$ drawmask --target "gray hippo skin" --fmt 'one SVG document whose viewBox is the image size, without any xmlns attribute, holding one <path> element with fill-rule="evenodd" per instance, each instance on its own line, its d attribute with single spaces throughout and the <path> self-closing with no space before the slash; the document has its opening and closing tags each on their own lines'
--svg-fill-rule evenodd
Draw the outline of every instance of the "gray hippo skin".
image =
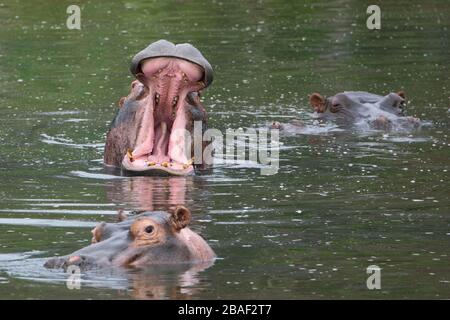
<svg viewBox="0 0 450 320">
<path fill-rule="evenodd" d="M 406 100 L 404 91 L 396 93 L 390 93 L 386 96 L 382 96 L 366 92 L 343 92 L 329 97 L 325 97 L 318 93 L 314 93 L 310 95 L 309 100 L 314 110 L 321 118 L 339 120 L 345 123 L 355 123 L 362 120 L 367 122 L 371 128 L 376 129 L 388 130 L 396 126 L 400 126 L 412 128 L 420 126 L 420 120 L 413 117 L 405 117 L 405 110 Z"/>
<path fill-rule="evenodd" d="M 363 104 L 369 104 L 374 105 L 380 109 L 396 115 L 403 115 L 406 101 L 404 92 L 402 91 L 395 93 L 390 93 L 384 97 L 382 96 L 366 92 L 356 91 L 355 92 L 350 91 L 339 93 L 333 96 L 327 97 L 322 96 L 320 93 L 312 93 L 309 98 L 310 103 L 313 107 L 315 112 L 320 113 L 338 113 L 343 112 L 350 116 L 358 117 L 359 112 L 363 112 Z"/>
<path fill-rule="evenodd" d="M 193 134 L 194 121 L 198 121 L 202 126 L 202 131 L 206 130 L 207 113 L 200 100 L 200 92 L 209 86 L 213 79 L 213 73 L 211 65 L 196 48 L 189 44 L 180 44 L 176 45 L 166 40 L 160 40 L 151 44 L 133 57 L 130 69 L 136 80 L 132 82 L 130 95 L 120 99 L 118 111 L 107 134 L 104 153 L 104 163 L 107 168 L 120 169 L 123 174 L 136 174 L 143 175 L 151 173 L 162 173 L 176 175 L 188 175 L 194 173 L 194 167 L 192 159 L 194 147 L 187 148 L 188 142 L 183 133 Z"/>
<path fill-rule="evenodd" d="M 67 256 L 52 258 L 46 261 L 44 267 L 49 268 L 61 268 L 65 269 L 74 264 L 82 269 L 109 267 L 141 268 L 152 265 L 183 264 L 200 264 L 215 260 L 215 255 L 213 251 L 203 238 L 187 227 L 191 219 L 191 212 L 183 206 L 178 206 L 166 212 L 144 212 L 132 217 L 120 216 L 120 223 L 101 223 L 92 230 L 92 244 Z"/>
</svg>

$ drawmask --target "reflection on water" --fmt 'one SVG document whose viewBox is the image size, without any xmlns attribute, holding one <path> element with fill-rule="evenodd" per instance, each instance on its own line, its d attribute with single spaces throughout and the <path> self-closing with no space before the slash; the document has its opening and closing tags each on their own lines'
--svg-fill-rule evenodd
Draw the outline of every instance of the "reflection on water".
<svg viewBox="0 0 450 320">
<path fill-rule="evenodd" d="M 112 183 L 108 184 L 106 188 L 106 198 L 110 201 L 117 204 L 124 204 L 133 203 L 136 210 L 157 211 L 165 211 L 171 207 L 179 204 L 186 205 L 186 197 L 190 195 L 193 191 L 194 185 L 192 178 L 178 177 L 169 177 L 165 178 L 151 177 L 137 177 L 130 179 L 124 179 L 116 180 Z M 198 182 L 195 188 L 201 188 Z M 128 209 L 128 205 L 122 209 Z"/>
<path fill-rule="evenodd" d="M 103 174 L 81 175 L 76 175 L 84 178 L 103 179 L 109 176 L 111 183 L 106 186 L 106 198 L 112 204 L 96 204 L 100 207 L 115 205 L 118 211 L 100 210 L 86 210 L 82 208 L 90 205 L 86 203 L 65 203 L 61 201 L 52 201 L 41 199 L 32 205 L 38 207 L 51 207 L 57 209 L 2 209 L 0 212 L 53 215 L 57 214 L 72 215 L 117 215 L 122 209 L 129 210 L 131 202 L 136 211 L 152 211 L 167 210 L 171 207 L 179 204 L 186 205 L 186 194 L 192 193 L 193 185 L 192 177 L 170 177 L 164 178 L 152 177 L 137 177 L 126 179 L 114 179 L 118 177 Z M 84 271 L 80 278 L 81 287 L 108 288 L 118 290 L 128 290 L 131 297 L 138 299 L 186 299 L 202 290 L 198 274 L 211 266 L 214 262 L 210 261 L 199 264 L 185 264 L 154 266 L 148 269 L 130 269 L 108 268 Z M 53 283 L 66 283 L 69 275 L 60 270 L 49 270 L 42 267 L 47 258 L 30 258 L 37 255 L 44 256 L 46 252 L 33 252 L 0 254 L 0 272 L 5 272 L 9 276 L 19 279 Z M 7 226 L 53 227 L 64 228 L 92 228 L 96 226 L 97 222 L 73 220 L 18 218 L 0 218 L 0 225 Z M 15 199 L 24 202 L 31 199 Z M 63 209 L 66 207 L 75 207 L 78 209 Z"/>
<path fill-rule="evenodd" d="M 75 280 L 80 282 L 80 289 L 72 289 L 70 290 L 83 290 L 87 288 L 93 288 L 112 289 L 120 291 L 128 291 L 131 297 L 137 299 L 188 299 L 202 290 L 205 285 L 199 273 L 207 268 L 211 267 L 213 262 L 194 265 L 185 264 L 169 266 L 158 266 L 144 270 L 135 269 L 131 270 L 115 268 L 105 268 L 97 270 L 92 270 L 84 271 L 75 279 L 68 274 L 61 270 L 47 269 L 42 267 L 46 259 L 44 258 L 33 258 L 33 256 L 42 255 L 42 252 L 31 252 L 4 254 L 0 254 L 0 269 L 10 277 L 23 280 L 35 281 L 66 286 L 67 290 L 72 284 L 72 288 Z"/>
<path fill-rule="evenodd" d="M 212 2 L 206 6 L 200 1 L 171 1 L 112 3 L 90 2 L 80 6 L 84 15 L 81 32 L 65 29 L 66 4 L 50 0 L 37 5 L 26 1 L 8 2 L 1 6 L 0 53 L 0 182 L 0 254 L 5 255 L 0 263 L 0 298 L 92 298 L 105 299 L 143 297 L 218 298 L 449 298 L 449 171 L 450 121 L 448 89 L 450 9 L 446 0 L 382 2 L 382 30 L 367 31 L 365 9 L 357 0 L 344 0 L 308 3 L 304 1 Z M 160 38 L 195 44 L 213 65 L 216 78 L 203 97 L 209 116 L 209 126 L 223 131 L 228 128 L 257 128 L 276 121 L 289 123 L 293 118 L 307 121 L 306 133 L 281 135 L 280 170 L 275 176 L 261 176 L 255 163 L 218 163 L 211 174 L 186 178 L 120 177 L 110 175 L 101 167 L 104 138 L 120 97 L 128 92 L 131 79 L 128 68 L 129 59 L 147 44 Z M 47 272 L 39 259 L 70 253 L 89 243 L 91 226 L 103 221 L 114 222 L 118 211 L 161 210 L 182 202 L 193 212 L 193 229 L 203 235 L 221 259 L 203 271 L 176 270 L 164 272 L 86 275 L 83 290 L 67 290 L 62 275 Z M 409 99 L 407 114 L 433 123 L 411 132 L 386 132 L 316 127 L 310 120 L 309 93 L 319 91 L 326 95 L 349 90 L 360 90 L 382 94 L 403 89 Z M 367 291 L 365 267 L 374 264 L 382 267 L 382 291 Z"/>
</svg>

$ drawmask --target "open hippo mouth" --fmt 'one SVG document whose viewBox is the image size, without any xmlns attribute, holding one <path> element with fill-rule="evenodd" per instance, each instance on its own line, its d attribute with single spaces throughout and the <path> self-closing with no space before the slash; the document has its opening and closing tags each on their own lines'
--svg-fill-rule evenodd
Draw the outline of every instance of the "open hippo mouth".
<svg viewBox="0 0 450 320">
<path fill-rule="evenodd" d="M 194 172 L 194 167 L 192 159 L 192 133 L 194 121 L 206 122 L 206 112 L 199 98 L 199 92 L 212 82 L 212 70 L 211 66 L 198 50 L 189 44 L 174 44 L 165 40 L 160 40 L 150 45 L 135 56 L 132 61 L 131 71 L 137 79 L 133 83 L 130 95 L 120 102 L 121 108 L 115 119 L 108 135 L 105 150 L 105 164 L 120 167 L 127 172 L 142 174 L 149 171 L 164 172 L 176 175 L 186 175 Z"/>
<path fill-rule="evenodd" d="M 167 57 L 162 57 L 144 60 L 141 64 L 141 72 L 136 75 L 149 91 L 144 101 L 145 109 L 139 132 L 138 133 L 134 150 L 128 150 L 122 161 L 122 166 L 128 171 L 147 171 L 153 169 L 163 170 L 175 174 L 179 173 L 186 174 L 193 171 L 193 166 L 190 154 L 189 142 L 187 138 L 192 120 L 189 114 L 189 105 L 187 101 L 187 95 L 191 92 L 197 92 L 205 87 L 203 80 L 205 74 L 200 66 L 182 59 Z"/>
</svg>

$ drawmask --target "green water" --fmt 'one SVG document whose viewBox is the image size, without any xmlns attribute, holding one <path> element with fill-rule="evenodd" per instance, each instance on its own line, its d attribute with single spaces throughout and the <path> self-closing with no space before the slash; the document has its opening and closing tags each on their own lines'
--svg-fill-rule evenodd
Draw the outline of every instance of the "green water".
<svg viewBox="0 0 450 320">
<path fill-rule="evenodd" d="M 371 31 L 366 28 L 366 9 L 371 1 L 174 1 L 78 2 L 81 8 L 81 31 L 66 29 L 66 9 L 73 1 L 27 1 L 0 1 L 0 182 L 0 299 L 81 298 L 109 299 L 148 298 L 376 298 L 450 298 L 450 203 L 449 199 L 450 51 L 450 4 L 446 0 L 382 2 L 382 30 Z M 272 120 L 309 119 L 308 93 L 318 91 L 327 95 L 346 90 L 361 90 L 382 94 L 403 89 L 409 98 L 408 113 L 433 124 L 412 132 L 367 134 L 351 131 L 281 137 L 280 170 L 275 176 L 262 176 L 256 166 L 218 165 L 210 175 L 184 178 L 133 178 L 115 179 L 104 172 L 101 162 L 105 135 L 120 97 L 127 94 L 132 77 L 127 69 L 132 55 L 160 38 L 196 45 L 213 65 L 216 79 L 204 95 L 211 126 L 218 129 L 261 126 Z M 193 228 L 205 237 L 220 258 L 206 270 L 129 271 L 118 275 L 87 275 L 80 290 L 68 290 L 64 275 L 47 271 L 42 266 L 43 257 L 66 254 L 90 243 L 90 226 L 102 221 L 113 221 L 117 209 L 164 209 L 175 203 L 183 203 L 193 211 Z M 381 266 L 381 290 L 366 289 L 367 266 Z"/>
</svg>

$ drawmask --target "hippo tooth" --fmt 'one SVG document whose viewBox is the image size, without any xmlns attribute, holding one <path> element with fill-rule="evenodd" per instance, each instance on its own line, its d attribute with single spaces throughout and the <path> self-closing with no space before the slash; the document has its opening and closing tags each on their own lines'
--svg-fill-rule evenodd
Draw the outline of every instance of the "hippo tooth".
<svg viewBox="0 0 450 320">
<path fill-rule="evenodd" d="M 150 166 L 154 166 L 156 163 L 154 161 L 150 161 L 146 163 L 148 164 L 146 165 Z"/>
<path fill-rule="evenodd" d="M 134 161 L 132 153 L 132 150 L 130 149 L 127 150 L 127 155 L 130 161 L 132 162 Z"/>
<path fill-rule="evenodd" d="M 193 164 L 194 158 L 191 158 L 187 163 L 183 164 L 183 169 L 186 169 Z"/>
<path fill-rule="evenodd" d="M 158 105 L 160 100 L 160 95 L 161 94 L 157 93 L 155 95 L 155 104 Z"/>
<path fill-rule="evenodd" d="M 180 96 L 175 96 L 173 99 L 172 106 L 175 106 L 177 104 L 179 97 Z"/>
<path fill-rule="evenodd" d="M 161 166 L 166 167 L 170 166 L 169 165 L 168 162 L 164 161 L 166 162 L 162 162 Z"/>
</svg>

